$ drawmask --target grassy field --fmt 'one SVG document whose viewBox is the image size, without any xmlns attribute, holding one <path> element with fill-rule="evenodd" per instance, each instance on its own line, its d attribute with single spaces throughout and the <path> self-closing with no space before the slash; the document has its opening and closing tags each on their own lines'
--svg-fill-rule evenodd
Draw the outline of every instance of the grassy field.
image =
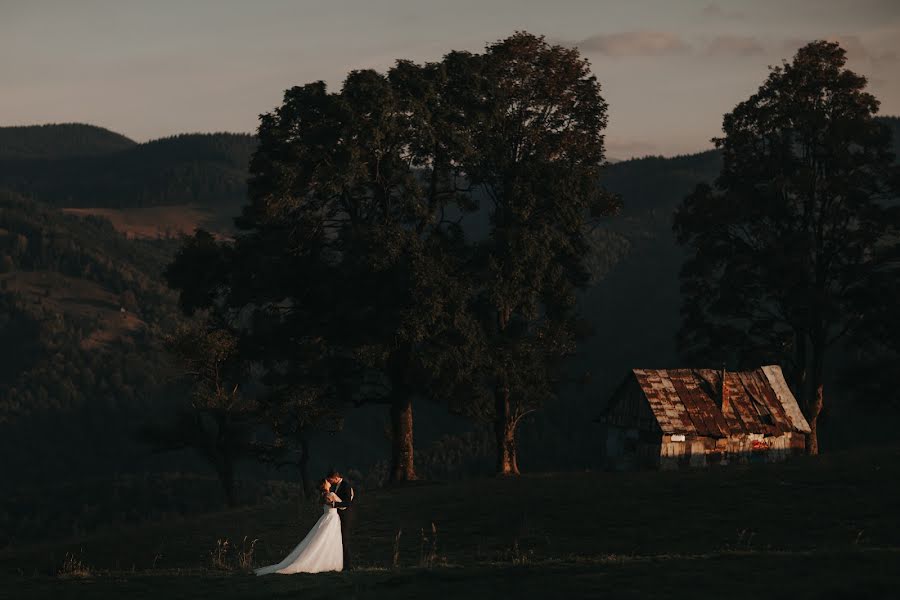
<svg viewBox="0 0 900 600">
<path fill-rule="evenodd" d="M 268 564 L 283 557 L 318 517 L 318 507 L 276 504 L 108 533 L 80 540 L 11 549 L 0 554 L 0 592 L 16 598 L 58 597 L 207 598 L 444 597 L 576 597 L 883 598 L 900 596 L 900 446 L 796 460 L 787 464 L 672 473 L 601 473 L 535 474 L 512 480 L 491 479 L 451 484 L 428 483 L 362 493 L 359 499 L 354 555 L 360 569 L 344 574 L 255 577 L 238 567 L 238 554 L 219 555 L 219 569 L 213 564 L 218 540 L 226 538 L 247 549 L 255 538 L 252 565 Z M 59 574 L 68 552 L 84 564 L 84 576 Z"/>
<path fill-rule="evenodd" d="M 80 216 L 93 215 L 103 217 L 110 221 L 115 229 L 130 239 L 150 239 L 176 237 L 184 234 L 191 235 L 196 228 L 201 227 L 216 232 L 230 232 L 233 228 L 230 215 L 239 213 L 239 207 L 228 207 L 215 212 L 205 207 L 183 205 L 117 209 L 109 208 L 62 208 L 63 212 Z"/>
</svg>

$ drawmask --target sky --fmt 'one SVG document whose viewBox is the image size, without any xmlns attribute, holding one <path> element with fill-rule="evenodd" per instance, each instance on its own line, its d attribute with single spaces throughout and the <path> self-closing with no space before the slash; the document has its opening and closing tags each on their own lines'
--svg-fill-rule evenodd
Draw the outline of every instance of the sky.
<svg viewBox="0 0 900 600">
<path fill-rule="evenodd" d="M 772 66 L 792 57 L 798 47 L 815 38 L 839 41 L 848 51 L 849 67 L 868 77 L 870 89 L 882 102 L 882 115 L 900 114 L 900 0 L 553 0 L 328 0 L 324 1 L 244 0 L 0 0 L 0 125 L 85 122 L 103 126 L 140 141 L 186 132 L 255 131 L 259 115 L 278 105 L 286 88 L 322 79 L 336 91 L 349 70 L 364 68 L 387 69 L 396 59 L 437 60 L 449 50 L 477 50 L 518 30 L 545 35 L 551 42 L 577 46 L 590 61 L 609 104 L 608 156 L 620 159 L 651 154 L 674 155 L 711 148 L 710 138 L 720 133 L 722 115 L 757 90 Z"/>
</svg>

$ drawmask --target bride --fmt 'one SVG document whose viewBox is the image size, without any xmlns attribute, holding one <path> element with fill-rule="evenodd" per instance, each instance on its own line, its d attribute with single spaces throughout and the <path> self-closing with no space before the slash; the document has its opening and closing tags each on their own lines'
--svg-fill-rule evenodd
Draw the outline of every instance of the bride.
<svg viewBox="0 0 900 600">
<path fill-rule="evenodd" d="M 315 573 L 327 571 L 341 571 L 343 567 L 343 552 L 340 519 L 337 508 L 332 508 L 331 503 L 335 502 L 340 503 L 341 499 L 330 491 L 331 486 L 327 479 L 321 482 L 319 488 L 321 492 L 324 505 L 324 513 L 301 542 L 280 563 L 256 569 L 256 575 L 264 575 L 274 573 L 283 574 L 306 573 Z"/>
</svg>

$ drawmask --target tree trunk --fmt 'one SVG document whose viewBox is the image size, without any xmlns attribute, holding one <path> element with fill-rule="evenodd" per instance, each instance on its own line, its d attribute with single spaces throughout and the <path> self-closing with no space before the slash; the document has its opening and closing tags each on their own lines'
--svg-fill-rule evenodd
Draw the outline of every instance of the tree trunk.
<svg viewBox="0 0 900 600">
<path fill-rule="evenodd" d="M 509 386 L 500 383 L 495 391 L 495 432 L 497 447 L 497 457 L 496 474 L 503 476 L 515 476 L 520 474 L 517 462 L 517 453 L 515 437 L 515 423 L 510 413 L 510 395 Z"/>
<path fill-rule="evenodd" d="M 818 419 L 823 406 L 823 385 L 820 381 L 816 387 L 815 394 L 810 407 L 810 414 L 807 419 L 811 430 L 807 437 L 807 453 L 810 455 L 819 455 L 818 434 L 817 436 Z"/>
<path fill-rule="evenodd" d="M 516 476 L 520 474 L 517 463 L 515 435 L 515 422 L 511 414 L 510 391 L 508 380 L 504 374 L 498 380 L 494 389 L 495 405 L 495 421 L 494 425 L 497 448 L 497 455 L 496 474 L 503 476 Z M 498 328 L 501 333 L 508 327 L 512 311 L 506 306 L 498 306 L 497 321 Z"/>
<path fill-rule="evenodd" d="M 812 371 L 810 385 L 807 389 L 809 400 L 807 404 L 807 420 L 811 430 L 807 437 L 807 454 L 812 455 L 818 455 L 819 451 L 818 434 L 818 421 L 824 405 L 824 396 L 823 392 L 824 384 L 824 357 L 825 349 L 820 335 L 819 340 L 814 340 L 813 347 Z"/>
<path fill-rule="evenodd" d="M 404 392 L 394 397 L 390 408 L 392 431 L 392 462 L 390 474 L 390 482 L 412 481 L 416 479 L 414 463 L 413 428 L 413 416 L 412 403 L 409 395 Z"/>
</svg>

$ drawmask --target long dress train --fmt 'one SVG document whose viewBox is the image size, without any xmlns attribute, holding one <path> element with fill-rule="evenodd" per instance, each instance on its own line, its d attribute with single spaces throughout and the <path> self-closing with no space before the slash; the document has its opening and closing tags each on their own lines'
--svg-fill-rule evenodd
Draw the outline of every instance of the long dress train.
<svg viewBox="0 0 900 600">
<path fill-rule="evenodd" d="M 305 573 L 315 573 L 329 571 L 341 571 L 343 567 L 343 553 L 340 518 L 336 509 L 324 504 L 324 513 L 301 542 L 282 561 L 277 564 L 259 568 L 254 571 L 256 575 L 264 575 L 274 573 L 282 574 Z M 336 501 L 341 502 L 338 497 Z"/>
</svg>

